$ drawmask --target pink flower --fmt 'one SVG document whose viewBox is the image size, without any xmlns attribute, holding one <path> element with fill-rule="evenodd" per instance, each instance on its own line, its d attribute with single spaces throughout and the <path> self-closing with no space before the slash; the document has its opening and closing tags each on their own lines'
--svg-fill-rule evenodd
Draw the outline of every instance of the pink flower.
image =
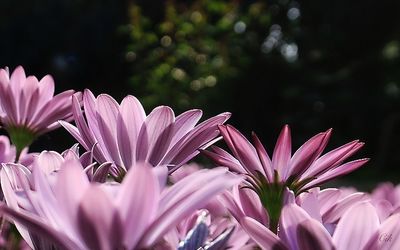
<svg viewBox="0 0 400 250">
<path fill-rule="evenodd" d="M 253 133 L 254 146 L 237 130 L 233 127 L 229 125 L 225 126 L 219 126 L 221 133 L 230 149 L 233 153 L 234 157 L 220 148 L 214 147 L 214 152 L 204 152 L 219 164 L 228 167 L 237 172 L 249 174 L 259 181 L 262 177 L 266 183 L 272 183 L 283 184 L 287 186 L 297 194 L 309 189 L 320 185 L 336 177 L 344 175 L 362 166 L 369 159 L 362 159 L 344 163 L 344 161 L 360 149 L 364 144 L 356 140 L 344 145 L 329 152 L 321 156 L 321 155 L 327 144 L 331 134 L 331 130 L 317 134 L 306 142 L 292 155 L 291 152 L 291 138 L 289 126 L 285 125 L 280 134 L 275 147 L 272 159 L 272 161 L 257 136 Z"/>
<path fill-rule="evenodd" d="M 126 96 L 119 105 L 110 95 L 102 94 L 96 98 L 89 90 L 85 90 L 83 98 L 85 116 L 81 109 L 77 98 L 73 98 L 73 110 L 76 127 L 66 122 L 60 122 L 86 150 L 92 150 L 94 158 L 100 163 L 107 161 L 112 162 L 118 167 L 112 170 L 114 175 L 121 176 L 137 162 L 145 161 L 154 166 L 168 166 L 170 172 L 175 170 L 198 154 L 198 149 L 203 149 L 209 146 L 219 134 L 218 125 L 222 124 L 230 117 L 230 113 L 224 113 L 209 119 L 196 126 L 202 115 L 202 110 L 189 110 L 176 117 L 172 109 L 166 106 L 156 107 L 147 117 L 141 103 L 133 96 Z"/>
<path fill-rule="evenodd" d="M 66 91 L 54 96 L 54 81 L 52 77 L 47 75 L 39 81 L 35 76 L 26 76 L 23 68 L 19 65 L 9 77 L 8 69 L 0 69 L 0 124 L 5 127 L 17 149 L 19 153 L 24 147 L 29 146 L 36 137 L 42 134 L 59 127 L 58 120 L 68 120 L 72 119 L 71 98 L 74 92 L 73 90 Z"/>
<path fill-rule="evenodd" d="M 45 173 L 38 167 L 33 169 L 32 175 L 20 172 L 10 176 L 4 169 L 1 173 L 1 179 L 7 204 L 1 206 L 1 212 L 15 222 L 21 234 L 31 247 L 35 246 L 40 249 L 54 246 L 65 249 L 137 249 L 153 247 L 164 244 L 164 235 L 174 228 L 179 222 L 207 203 L 209 199 L 242 180 L 221 167 L 211 170 L 202 170 L 188 176 L 169 187 L 165 187 L 166 183 L 167 171 L 165 167 L 153 168 L 147 164 L 138 164 L 130 169 L 121 184 L 113 182 L 107 182 L 102 184 L 90 182 L 80 163 L 76 159 L 63 162 L 58 172 Z M 9 179 L 18 175 L 20 186 L 13 186 Z M 3 169 L 8 167 L 9 171 L 18 170 L 4 164 Z"/>
<path fill-rule="evenodd" d="M 282 130 L 275 147 L 272 159 L 271 160 L 265 149 L 256 135 L 253 133 L 254 146 L 237 130 L 233 127 L 229 125 L 221 125 L 219 128 L 224 139 L 234 156 L 222 149 L 217 147 L 213 147 L 213 152 L 207 151 L 202 151 L 208 156 L 220 165 L 228 167 L 233 171 L 247 175 L 247 187 L 253 190 L 258 196 L 263 207 L 267 210 L 269 218 L 269 226 L 271 230 L 276 231 L 281 209 L 284 203 L 285 188 L 289 188 L 297 195 L 309 189 L 320 185 L 334 178 L 348 173 L 362 166 L 368 159 L 355 160 L 347 163 L 343 163 L 344 161 L 362 147 L 363 143 L 356 141 L 351 142 L 327 153 L 321 156 L 322 153 L 326 146 L 330 136 L 331 130 L 316 135 L 303 144 L 292 156 L 291 149 L 291 139 L 289 127 L 286 125 Z"/>
</svg>

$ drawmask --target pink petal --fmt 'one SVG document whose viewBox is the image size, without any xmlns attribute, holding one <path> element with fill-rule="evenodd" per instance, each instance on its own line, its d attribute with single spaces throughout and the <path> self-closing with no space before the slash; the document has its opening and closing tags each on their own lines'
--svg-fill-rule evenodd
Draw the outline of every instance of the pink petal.
<svg viewBox="0 0 400 250">
<path fill-rule="evenodd" d="M 197 109 L 193 109 L 185 112 L 176 117 L 175 122 L 175 126 L 174 135 L 171 141 L 171 145 L 173 145 L 177 142 L 185 135 L 191 130 L 192 130 L 200 119 L 202 115 L 202 111 Z"/>
<path fill-rule="evenodd" d="M 337 222 L 349 208 L 358 203 L 364 201 L 369 200 L 369 198 L 367 194 L 359 192 L 355 193 L 347 196 L 342 199 L 336 200 L 335 204 L 331 204 L 330 208 L 325 212 L 323 214 L 323 221 L 327 223 L 337 223 Z M 321 203 L 322 205 L 322 200 Z"/>
<path fill-rule="evenodd" d="M 39 167 L 45 174 L 49 174 L 60 169 L 61 166 L 64 161 L 64 159 L 61 155 L 54 151 L 44 151 L 40 153 L 40 154 L 36 159 L 34 163 L 35 167 Z"/>
<path fill-rule="evenodd" d="M 163 213 L 159 214 L 157 218 L 146 232 L 143 239 L 142 237 L 140 246 L 149 247 L 168 231 L 172 229 L 175 225 L 194 211 L 205 205 L 212 197 L 218 194 L 241 181 L 241 179 L 231 174 L 226 172 L 215 177 L 214 171 L 210 170 L 209 171 L 200 173 L 204 176 L 201 177 L 197 175 L 200 171 L 194 174 L 190 178 L 189 176 L 181 180 L 182 181 L 186 179 L 201 178 L 208 185 L 202 185 L 201 187 L 188 185 L 184 186 L 182 191 L 176 189 L 180 188 L 180 186 L 176 184 L 171 187 L 171 193 L 191 193 L 190 195 L 182 196 L 184 198 L 170 205 Z M 160 203 L 161 204 L 166 204 L 162 200 L 166 200 L 164 194 Z M 162 207 L 166 206 L 161 205 Z"/>
<path fill-rule="evenodd" d="M 57 180 L 54 192 L 57 199 L 61 206 L 61 210 L 58 213 L 62 212 L 67 220 L 73 222 L 77 220 L 77 213 L 79 204 L 85 192 L 89 187 L 89 181 L 79 161 L 71 159 L 73 160 L 66 160 L 61 167 L 59 172 L 57 175 Z"/>
<path fill-rule="evenodd" d="M 235 152 L 235 155 L 242 164 L 243 167 L 246 168 L 247 172 L 257 176 L 257 172 L 261 173 L 265 172 L 261 164 L 256 150 L 250 142 L 237 130 L 233 127 L 227 124 L 226 129 L 228 134 L 223 137 L 229 136 L 232 143 L 227 145 L 231 147 L 231 151 Z M 233 146 L 234 150 L 232 150 Z"/>
<path fill-rule="evenodd" d="M 287 245 L 289 245 L 291 249 L 298 249 L 297 232 L 297 228 L 300 223 L 311 218 L 303 209 L 298 206 L 294 204 L 288 204 L 282 209 L 280 221 L 280 230 L 279 235 L 281 239 L 285 241 Z"/>
<path fill-rule="evenodd" d="M 320 155 L 325 148 L 329 139 L 331 133 L 331 129 L 326 132 L 317 134 L 310 139 L 301 146 L 294 154 L 291 160 L 290 165 L 289 176 L 295 176 L 305 171 Z"/>
<path fill-rule="evenodd" d="M 39 85 L 40 95 L 40 99 L 37 106 L 38 108 L 39 109 L 45 105 L 45 104 L 51 100 L 54 95 L 54 88 L 55 90 L 54 84 L 54 80 L 50 75 L 46 75 L 40 80 Z"/>
<path fill-rule="evenodd" d="M 110 160 L 114 161 L 119 166 L 123 165 L 121 160 L 117 142 L 117 119 L 119 111 L 119 106 L 117 102 L 110 96 L 105 94 L 101 94 L 97 99 L 97 120 L 100 132 L 104 143 L 105 144 L 101 146 L 106 150 L 107 150 L 111 158 Z"/>
<path fill-rule="evenodd" d="M 244 217 L 240 222 L 240 223 L 243 228 L 249 235 L 262 249 L 267 250 L 273 249 L 276 250 L 283 250 L 288 249 L 283 243 L 278 236 L 277 236 L 264 226 L 255 220 L 249 217 Z"/>
<path fill-rule="evenodd" d="M 230 113 L 223 113 L 213 117 L 203 122 L 198 125 L 192 130 L 181 138 L 177 143 L 170 148 L 165 156 L 159 164 L 168 164 L 173 163 L 178 167 L 185 163 L 200 151 L 197 150 L 214 138 L 219 134 L 217 126 L 223 123 L 230 117 Z"/>
<path fill-rule="evenodd" d="M 119 238 L 112 238 L 113 231 L 120 231 L 118 227 L 113 228 L 114 220 L 117 220 L 116 210 L 108 194 L 98 185 L 92 185 L 90 188 L 86 189 L 81 200 L 81 203 L 78 209 L 77 219 L 75 222 L 82 238 L 85 242 L 89 249 L 112 249 L 111 246 L 117 242 L 120 244 L 121 236 Z"/>
<path fill-rule="evenodd" d="M 349 162 L 335 168 L 331 169 L 320 176 L 319 176 L 314 180 L 310 182 L 301 189 L 305 190 L 319 185 L 335 178 L 341 176 L 345 175 L 359 168 L 369 161 L 369 159 L 365 158 L 364 159 L 360 159 Z"/>
<path fill-rule="evenodd" d="M 274 169 L 275 170 L 279 173 L 280 177 L 282 180 L 286 180 L 289 168 L 289 166 L 291 155 L 291 139 L 290 130 L 288 125 L 285 125 L 280 134 L 276 143 L 276 145 L 273 154 L 272 161 L 272 165 Z"/>
<path fill-rule="evenodd" d="M 133 167 L 129 170 L 122 183 L 116 200 L 116 205 L 118 209 L 120 217 L 124 225 L 124 244 L 128 249 L 133 249 L 142 235 L 144 231 L 149 225 L 156 215 L 160 193 L 158 177 L 152 172 L 152 165 L 140 164 Z"/>
<path fill-rule="evenodd" d="M 241 165 L 235 158 L 231 156 L 222 149 L 216 147 L 212 147 L 213 150 L 220 153 L 215 153 L 210 151 L 202 150 L 201 152 L 215 162 L 217 165 L 222 166 L 228 167 L 231 171 L 239 173 L 246 173 L 246 171 Z"/>
<path fill-rule="evenodd" d="M 82 249 L 82 246 L 78 243 L 74 242 L 70 239 L 62 232 L 56 230 L 52 228 L 46 223 L 43 222 L 37 218 L 31 215 L 29 215 L 23 212 L 18 212 L 10 208 L 5 205 L 0 205 L 0 212 L 6 216 L 16 221 L 22 225 L 29 229 L 29 231 L 33 232 L 37 235 L 46 240 L 52 242 L 62 249 Z"/>
<path fill-rule="evenodd" d="M 364 249 L 368 249 L 391 250 L 400 249 L 400 238 L 398 237 L 400 234 L 400 214 L 398 213 L 391 216 L 381 224 L 379 230 L 374 233 L 370 238 Z"/>
<path fill-rule="evenodd" d="M 323 250 L 334 250 L 335 248 L 332 241 L 331 237 L 327 231 L 322 224 L 317 221 L 313 219 L 309 219 L 300 223 L 297 228 L 297 234 L 299 249 L 304 250 L 312 250 L 316 249 Z"/>
<path fill-rule="evenodd" d="M 118 117 L 117 128 L 117 137 L 118 145 L 124 165 L 131 166 L 136 160 L 136 145 L 139 133 L 146 116 L 143 108 L 139 101 L 133 96 L 127 96 L 122 101 L 120 109 L 120 113 Z"/>
<path fill-rule="evenodd" d="M 139 133 L 136 151 L 136 155 L 137 161 L 142 161 L 150 159 L 151 154 L 160 155 L 168 148 L 171 139 L 171 135 L 170 130 L 165 131 L 171 124 L 174 120 L 174 115 L 173 110 L 166 106 L 161 106 L 154 109 L 148 116 Z M 165 142 L 160 146 L 161 142 L 160 140 Z"/>
<path fill-rule="evenodd" d="M 350 142 L 325 154 L 318 159 L 303 173 L 302 178 L 313 177 L 325 172 L 326 170 L 336 166 L 341 162 L 357 151 L 360 148 L 358 140 Z"/>
<path fill-rule="evenodd" d="M 259 139 L 255 133 L 252 133 L 253 141 L 253 142 L 259 158 L 263 167 L 264 171 L 266 177 L 269 182 L 273 182 L 274 175 L 273 170 L 272 163 L 264 147 Z"/>
<path fill-rule="evenodd" d="M 370 203 L 366 202 L 362 202 L 355 205 L 350 208 L 342 217 L 339 222 L 333 235 L 333 241 L 338 250 L 359 249 L 363 249 L 369 239 L 379 227 L 379 219 L 377 214 L 374 208 Z"/>
</svg>

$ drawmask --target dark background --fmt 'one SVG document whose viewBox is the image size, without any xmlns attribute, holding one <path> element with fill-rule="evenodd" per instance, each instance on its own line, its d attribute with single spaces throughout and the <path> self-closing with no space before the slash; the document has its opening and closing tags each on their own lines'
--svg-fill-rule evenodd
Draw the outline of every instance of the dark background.
<svg viewBox="0 0 400 250">
<path fill-rule="evenodd" d="M 400 180 L 400 29 L 399 14 L 400 2 L 396 1 L 259 1 L 85 1 L 81 0 L 27 1 L 0 0 L 0 67 L 9 66 L 12 71 L 17 65 L 23 65 L 27 73 L 40 78 L 49 73 L 56 79 L 56 91 L 90 88 L 95 94 L 108 93 L 119 101 L 128 94 L 136 95 L 144 104 L 148 112 L 157 105 L 165 104 L 173 107 L 177 114 L 189 108 L 203 108 L 206 117 L 225 111 L 234 113 L 229 123 L 236 125 L 246 136 L 253 130 L 259 135 L 270 153 L 283 124 L 291 124 L 294 150 L 315 133 L 331 128 L 335 129 L 328 148 L 337 147 L 353 139 L 359 139 L 367 143 L 357 157 L 370 157 L 371 161 L 363 168 L 344 179 L 344 183 L 368 188 L 377 181 L 390 180 L 396 182 Z M 44 136 L 34 143 L 32 150 L 54 149 L 60 151 L 70 146 L 75 141 L 61 129 Z"/>
</svg>

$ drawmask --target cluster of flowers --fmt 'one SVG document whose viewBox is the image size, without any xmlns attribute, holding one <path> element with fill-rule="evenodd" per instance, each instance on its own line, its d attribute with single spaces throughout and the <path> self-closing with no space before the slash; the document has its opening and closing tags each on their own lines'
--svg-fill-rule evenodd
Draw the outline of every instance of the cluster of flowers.
<svg viewBox="0 0 400 250">
<path fill-rule="evenodd" d="M 356 140 L 323 154 L 331 134 L 331 130 L 317 134 L 306 142 L 292 155 L 290 127 L 285 126 L 279 136 L 271 159 L 257 136 L 252 134 L 253 144 L 234 127 L 223 124 L 230 118 L 230 113 L 223 113 L 198 123 L 202 115 L 202 110 L 190 110 L 176 116 L 170 107 L 158 106 L 147 115 L 138 99 L 129 95 L 120 104 L 106 93 L 95 97 L 88 89 L 81 93 L 67 91 L 54 96 L 54 81 L 49 75 L 39 80 L 33 76 L 26 77 L 23 68 L 18 66 L 10 76 L 8 69 L 0 69 L 0 124 L 10 137 L 0 136 L 1 187 L 3 200 L 0 205 L 2 245 L 10 248 L 16 246 L 4 237 L 13 233 L 5 224 L 4 219 L 14 224 L 27 247 L 35 249 L 177 249 L 181 250 L 218 249 L 400 249 L 400 187 L 384 183 L 370 194 L 350 189 L 320 189 L 320 185 L 336 177 L 344 175 L 362 166 L 368 159 L 345 161 L 364 145 Z M 61 126 L 66 129 L 78 143 L 60 154 L 54 151 L 28 152 L 29 145 L 39 136 Z M 186 164 L 200 152 L 215 162 L 216 168 L 207 169 L 193 163 Z M 212 145 L 222 138 L 230 152 Z"/>
</svg>

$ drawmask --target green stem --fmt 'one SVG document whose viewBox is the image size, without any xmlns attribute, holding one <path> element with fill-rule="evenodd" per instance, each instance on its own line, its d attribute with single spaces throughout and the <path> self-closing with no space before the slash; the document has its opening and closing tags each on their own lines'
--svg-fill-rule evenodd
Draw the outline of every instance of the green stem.
<svg viewBox="0 0 400 250">
<path fill-rule="evenodd" d="M 29 130 L 25 127 L 12 127 L 7 129 L 9 135 L 12 143 L 15 145 L 16 149 L 16 162 L 18 161 L 21 153 L 24 148 L 30 146 L 35 139 L 36 137 L 35 133 Z"/>
</svg>

